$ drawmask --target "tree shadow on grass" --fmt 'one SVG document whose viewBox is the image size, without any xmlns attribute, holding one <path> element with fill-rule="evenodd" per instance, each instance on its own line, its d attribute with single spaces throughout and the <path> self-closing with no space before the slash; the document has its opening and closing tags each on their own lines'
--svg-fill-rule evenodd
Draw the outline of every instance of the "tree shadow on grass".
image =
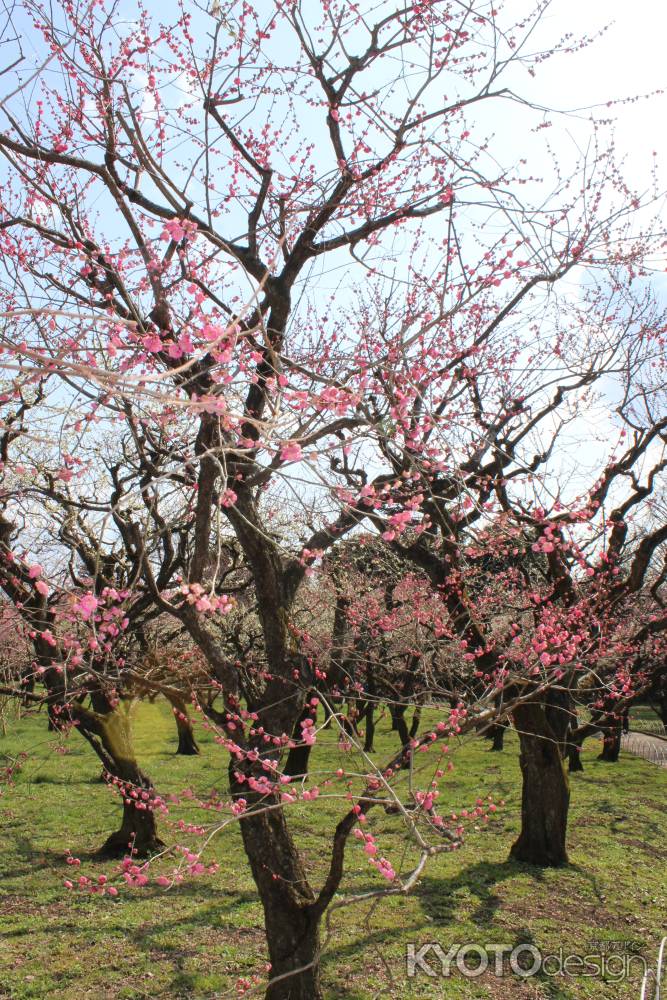
<svg viewBox="0 0 667 1000">
<path fill-rule="evenodd" d="M 64 851 L 38 847 L 32 838 L 22 833 L 17 833 L 11 838 L 12 842 L 6 853 L 11 856 L 15 863 L 13 868 L 3 869 L 2 873 L 3 881 L 11 878 L 24 879 L 38 871 L 60 867 L 64 860 Z M 93 855 L 80 854 L 81 859 L 90 857 L 92 859 Z"/>
<path fill-rule="evenodd" d="M 463 868 L 453 876 L 440 878 L 427 875 L 421 879 L 416 892 L 416 897 L 429 918 L 438 924 L 450 924 L 456 921 L 458 910 L 466 893 L 478 898 L 478 906 L 469 918 L 480 927 L 491 927 L 503 900 L 494 890 L 497 885 L 523 874 L 527 874 L 540 883 L 544 876 L 541 868 L 510 861 L 500 862 L 479 862 Z"/>
<path fill-rule="evenodd" d="M 466 894 L 477 898 L 479 904 L 467 919 L 481 928 L 489 928 L 493 925 L 499 911 L 505 901 L 495 890 L 498 885 L 519 876 L 529 876 L 537 890 L 545 880 L 546 872 L 553 871 L 509 860 L 504 862 L 479 862 L 468 866 L 451 876 L 442 878 L 426 876 L 421 879 L 416 890 L 416 896 L 428 917 L 437 924 L 450 925 L 460 920 L 458 911 L 465 901 Z M 588 882 L 592 897 L 601 905 L 604 901 L 604 895 L 595 872 L 573 863 L 556 870 L 570 877 L 578 877 Z"/>
<path fill-rule="evenodd" d="M 166 920 L 162 914 L 153 920 L 131 927 L 132 943 L 146 952 L 172 953 L 177 956 L 189 954 L 187 937 L 205 929 L 224 935 L 231 931 L 240 935 L 252 933 L 256 924 L 249 926 L 247 906 L 257 904 L 257 894 L 250 891 L 235 891 L 204 885 L 181 885 L 169 891 L 172 909 L 177 910 L 172 920 Z M 129 933 L 127 913 L 124 906 L 109 902 L 104 927 L 106 935 L 122 937 Z M 59 921 L 48 929 L 49 936 L 70 934 L 74 931 L 81 930 L 80 919 L 74 916 L 70 921 Z M 149 907 L 159 895 L 165 896 L 165 890 L 149 887 L 141 890 L 141 899 Z M 3 932 L 7 938 L 24 936 L 35 932 L 33 927 L 22 927 Z M 197 906 L 186 913 L 177 909 L 178 898 L 198 902 Z M 77 897 L 77 902 L 89 901 L 84 897 Z M 174 933 L 173 941 L 169 941 L 170 932 Z M 196 954 L 196 948 L 192 948 L 192 955 Z M 244 920 L 243 924 L 239 926 L 239 919 Z"/>
<path fill-rule="evenodd" d="M 369 933 L 365 933 L 361 941 L 356 937 L 346 942 L 327 946 L 322 955 L 322 976 L 327 998 L 331 1000 L 363 1000 L 367 997 L 381 995 L 373 991 L 360 992 L 358 987 L 351 986 L 341 981 L 340 971 L 343 967 L 350 973 L 354 973 L 354 967 L 350 967 L 348 963 L 356 961 L 359 975 L 365 976 L 369 963 L 380 953 L 383 957 L 383 964 L 388 974 L 387 983 L 400 984 L 405 974 L 405 947 L 402 954 L 388 955 L 387 950 L 392 944 L 413 941 L 427 933 L 419 920 L 410 922 L 402 922 L 392 927 L 382 927 Z"/>
<path fill-rule="evenodd" d="M 102 784 L 103 780 L 99 774 L 81 774 L 76 777 L 60 774 L 53 774 L 46 772 L 40 772 L 22 781 L 25 786 L 36 785 L 42 785 L 46 784 L 60 786 L 86 785 L 93 784 Z"/>
</svg>

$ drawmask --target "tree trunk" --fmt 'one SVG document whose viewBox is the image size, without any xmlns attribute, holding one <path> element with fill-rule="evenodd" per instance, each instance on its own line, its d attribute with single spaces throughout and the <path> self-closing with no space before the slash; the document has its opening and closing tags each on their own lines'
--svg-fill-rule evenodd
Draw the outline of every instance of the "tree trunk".
<svg viewBox="0 0 667 1000">
<path fill-rule="evenodd" d="M 284 773 L 291 777 L 302 777 L 308 775 L 309 760 L 312 746 L 303 742 L 303 734 L 302 723 L 313 716 L 313 708 L 307 703 L 296 720 L 292 733 L 292 738 L 297 744 L 289 750 L 284 769 Z"/>
<path fill-rule="evenodd" d="M 405 717 L 406 706 L 397 706 L 390 703 L 389 708 L 392 721 L 392 731 L 398 731 L 401 746 L 405 746 L 409 740 L 409 733 L 407 725 L 405 721 Z"/>
<path fill-rule="evenodd" d="M 568 763 L 568 773 L 584 772 L 583 764 L 581 757 L 583 743 L 585 736 L 582 734 L 573 739 L 573 734 L 578 730 L 578 716 L 576 708 L 573 701 L 570 722 L 566 736 L 566 740 L 562 756 L 567 757 Z"/>
<path fill-rule="evenodd" d="M 621 720 L 619 719 L 613 721 L 603 729 L 603 749 L 598 759 L 603 761 L 616 763 L 619 759 L 621 744 L 622 727 Z"/>
<path fill-rule="evenodd" d="M 548 725 L 556 739 L 561 745 L 561 753 L 564 753 L 568 735 L 573 723 L 576 723 L 576 712 L 573 699 L 568 690 L 551 689 L 546 692 L 544 700 L 546 718 Z"/>
<path fill-rule="evenodd" d="M 579 772 L 583 772 L 584 770 L 581 756 L 583 740 L 579 738 L 573 742 L 568 743 L 567 749 L 568 763 L 568 769 L 570 773 Z"/>
<path fill-rule="evenodd" d="M 346 713 L 341 718 L 341 724 L 346 734 L 353 738 L 358 738 L 358 711 L 356 699 L 347 699 Z"/>
<path fill-rule="evenodd" d="M 504 739 L 506 727 L 503 723 L 495 723 L 490 729 L 487 735 L 491 742 L 490 750 L 496 752 L 504 751 Z"/>
<path fill-rule="evenodd" d="M 184 701 L 177 700 L 173 698 L 170 699 L 177 727 L 178 741 L 176 753 L 180 755 L 198 755 L 200 752 L 194 736 L 193 726 L 188 714 L 187 706 Z"/>
<path fill-rule="evenodd" d="M 303 777 L 308 774 L 309 762 L 312 746 L 302 743 L 295 746 L 290 749 L 285 764 L 284 773 L 291 777 Z"/>
<path fill-rule="evenodd" d="M 138 857 L 146 856 L 161 849 L 164 845 L 157 835 L 155 816 L 152 806 L 155 795 L 152 783 L 137 763 L 132 741 L 131 716 L 133 704 L 132 700 L 122 700 L 112 707 L 103 695 L 94 695 L 92 699 L 94 711 L 89 711 L 81 706 L 75 706 L 72 711 L 79 730 L 91 745 L 102 762 L 107 775 L 107 781 L 116 785 L 123 797 L 123 819 L 120 829 L 111 835 L 100 849 L 100 854 L 107 856 L 122 856 L 131 852 Z"/>
<path fill-rule="evenodd" d="M 366 682 L 367 698 L 365 712 L 365 717 L 366 718 L 364 752 L 374 752 L 375 720 L 375 713 L 377 690 L 375 675 L 375 664 L 372 656 L 367 655 L 365 660 L 366 664 Z"/>
<path fill-rule="evenodd" d="M 374 752 L 375 721 L 374 717 L 375 705 L 371 702 L 368 706 L 365 713 L 365 733 L 364 752 Z"/>
<path fill-rule="evenodd" d="M 409 736 L 412 740 L 416 737 L 419 727 L 421 719 L 421 706 L 416 706 L 413 715 L 409 732 Z"/>
<path fill-rule="evenodd" d="M 265 925 L 271 966 L 269 984 L 266 993 L 266 1000 L 323 1000 L 320 982 L 320 961 L 319 918 L 311 915 L 307 909 L 284 908 L 281 903 L 277 907 L 265 905 Z"/>
<path fill-rule="evenodd" d="M 232 794 L 237 798 L 243 796 L 250 805 L 240 822 L 244 846 L 263 906 L 267 940 L 271 967 L 265 1000 L 323 1000 L 320 984 L 320 952 L 319 931 L 320 917 L 314 913 L 315 896 L 308 882 L 299 852 L 290 835 L 282 808 L 275 808 L 276 801 L 254 795 L 236 780 L 230 767 Z"/>
<path fill-rule="evenodd" d="M 20 681 L 21 689 L 28 694 L 34 693 L 35 685 L 35 675 L 34 668 L 31 666 L 22 671 Z M 22 707 L 26 708 L 30 707 L 31 703 L 30 698 L 25 698 L 21 700 Z"/>
<path fill-rule="evenodd" d="M 157 835 L 156 825 L 154 812 L 149 807 L 141 808 L 145 803 L 138 804 L 134 799 L 124 799 L 123 810 L 123 819 L 120 829 L 109 836 L 97 853 L 103 857 L 121 857 L 132 854 L 137 857 L 146 857 L 160 850 L 164 845 Z M 139 771 L 136 778 L 146 777 Z"/>
<path fill-rule="evenodd" d="M 521 833 L 511 849 L 510 857 L 514 860 L 534 865 L 554 867 L 567 864 L 566 835 L 569 800 L 569 787 L 559 747 L 554 732 L 548 723 L 544 705 L 537 702 L 519 705 L 512 714 L 520 741 L 520 765 L 523 779 L 521 817 Z"/>
</svg>

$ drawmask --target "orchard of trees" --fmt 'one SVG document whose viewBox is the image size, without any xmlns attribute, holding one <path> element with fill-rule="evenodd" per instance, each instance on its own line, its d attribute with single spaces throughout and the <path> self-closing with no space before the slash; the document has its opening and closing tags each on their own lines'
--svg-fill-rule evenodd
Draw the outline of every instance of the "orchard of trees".
<svg viewBox="0 0 667 1000">
<path fill-rule="evenodd" d="M 472 824 L 496 811 L 495 801 L 451 802 L 447 760 L 465 735 L 489 736 L 496 751 L 512 725 L 520 742 L 521 831 L 507 856 L 535 867 L 568 864 L 569 770 L 580 769 L 583 740 L 603 733 L 602 756 L 617 760 L 623 713 L 649 695 L 667 718 L 667 503 L 666 312 L 651 276 L 665 264 L 657 177 L 635 192 L 616 155 L 608 109 L 576 116 L 584 142 L 567 133 L 570 121 L 531 96 L 543 66 L 596 40 L 547 37 L 549 2 L 274 0 L 122 4 L 116 0 L 19 0 L 6 6 L 2 40 L 0 282 L 0 482 L 1 694 L 5 726 L 20 712 L 38 712 L 46 730 L 88 743 L 118 801 L 118 826 L 99 847 L 124 873 L 102 888 L 72 882 L 70 891 L 115 895 L 129 884 L 169 886 L 211 864 L 226 827 L 238 827 L 265 918 L 268 1000 L 320 998 L 320 932 L 327 910 L 345 893 L 346 861 L 355 838 L 363 843 L 379 895 L 408 893 L 440 852 L 456 850 Z M 170 804 L 134 752 L 131 705 L 155 697 L 171 703 L 179 754 L 196 756 L 199 731 L 213 732 L 228 789 L 213 838 L 192 840 L 188 865 L 173 865 Z M 339 813 L 323 844 L 327 876 L 316 882 L 301 851 L 293 803 L 315 810 L 334 796 Z M 408 870 L 374 841 L 372 817 L 383 809 L 417 854 Z M 374 753 L 375 725 L 390 718 L 396 751 L 388 760 Z M 334 767 L 319 747 L 332 736 L 349 751 L 350 766 Z"/>
</svg>

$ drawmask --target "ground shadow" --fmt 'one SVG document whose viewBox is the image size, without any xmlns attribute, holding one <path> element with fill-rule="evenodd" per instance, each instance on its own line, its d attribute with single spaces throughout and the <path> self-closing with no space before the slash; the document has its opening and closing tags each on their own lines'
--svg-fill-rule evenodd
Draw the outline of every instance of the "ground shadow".
<svg viewBox="0 0 667 1000">
<path fill-rule="evenodd" d="M 416 896 L 428 917 L 436 923 L 448 924 L 454 921 L 463 896 L 470 894 L 477 897 L 479 902 L 470 919 L 481 928 L 491 926 L 502 901 L 494 889 L 497 885 L 520 874 L 528 874 L 539 883 L 543 878 L 542 868 L 511 861 L 500 862 L 478 862 L 460 869 L 457 873 L 449 877 L 426 876 L 421 879 L 416 891 Z"/>
</svg>

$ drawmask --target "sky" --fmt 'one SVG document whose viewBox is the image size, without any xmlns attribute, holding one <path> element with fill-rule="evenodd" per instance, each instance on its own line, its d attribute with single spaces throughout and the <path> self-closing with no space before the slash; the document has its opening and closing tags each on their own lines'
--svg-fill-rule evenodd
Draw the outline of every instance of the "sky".
<svg viewBox="0 0 667 1000">
<path fill-rule="evenodd" d="M 572 31 L 576 34 L 595 31 L 606 24 L 611 26 L 591 47 L 547 64 L 541 68 L 535 83 L 535 96 L 545 96 L 545 103 L 564 108 L 577 108 L 584 104 L 599 103 L 667 88 L 667 61 L 665 57 L 665 38 L 667 34 L 667 4 L 658 0 L 554 0 L 553 11 L 545 16 L 541 32 L 552 36 L 563 31 Z M 667 187 L 667 130 L 664 125 L 667 114 L 667 98 L 664 94 L 651 99 L 611 109 L 610 113 L 618 119 L 616 130 L 619 151 L 626 157 L 631 173 L 639 180 L 650 171 L 653 151 L 657 151 L 663 185 Z"/>
<path fill-rule="evenodd" d="M 548 47 L 569 32 L 576 38 L 588 33 L 593 35 L 608 26 L 601 37 L 582 51 L 564 54 L 539 66 L 536 77 L 532 80 L 523 72 L 516 80 L 518 91 L 549 107 L 566 110 L 597 105 L 597 116 L 608 101 L 646 94 L 667 87 L 667 62 L 664 51 L 667 28 L 667 2 L 656 0 L 552 0 L 534 37 L 534 48 Z M 663 188 L 667 189 L 667 96 L 661 95 L 611 108 L 608 113 L 617 119 L 616 131 L 618 152 L 625 158 L 630 179 L 641 191 L 649 189 L 654 150 L 658 155 L 658 168 Z M 19 13 L 16 23 L 22 35 L 26 59 L 21 72 L 29 74 L 32 65 L 43 57 L 42 46 L 27 18 Z M 175 0 L 147 0 L 146 9 L 165 23 L 178 16 L 179 3 Z M 535 6 L 535 0 L 505 0 L 499 20 L 520 16 Z M 15 76 L 0 77 L 0 99 L 15 85 Z M 201 17 L 193 0 L 185 0 L 185 8 L 191 10 L 197 20 Z M 494 124 L 502 130 L 503 118 L 494 105 Z M 271 0 L 259 0 L 256 6 L 267 11 L 272 8 Z M 119 21 L 123 21 L 124 4 L 117 8 Z M 576 121 L 568 124 L 576 140 Z M 506 109 L 509 123 L 513 114 L 509 105 Z M 306 0 L 306 8 L 315 0 Z"/>
<path fill-rule="evenodd" d="M 553 0 L 534 38 L 534 49 L 548 48 L 570 31 L 575 39 L 586 33 L 595 34 L 608 26 L 601 37 L 581 51 L 563 54 L 541 65 L 534 80 L 523 73 L 517 79 L 517 91 L 538 103 L 553 108 L 567 110 L 589 108 L 599 117 L 608 101 L 638 96 L 638 101 L 612 107 L 608 114 L 617 120 L 616 135 L 618 153 L 626 160 L 626 171 L 632 186 L 643 192 L 649 191 L 655 150 L 660 187 L 667 190 L 667 96 L 659 95 L 646 99 L 642 96 L 667 86 L 667 70 L 663 51 L 667 25 L 667 5 L 657 0 Z M 512 126 L 512 107 L 506 106 L 506 119 L 494 104 L 492 127 L 509 160 L 518 159 L 524 151 Z M 580 131 L 575 117 L 561 123 L 552 135 L 556 152 L 565 154 L 569 143 L 573 149 L 588 130 L 585 123 L 591 111 L 582 110 Z M 178 16 L 177 0 L 146 0 L 147 10 L 161 20 L 168 21 Z M 505 0 L 505 16 L 519 16 L 534 6 L 534 0 Z M 667 277 L 656 275 L 652 281 L 667 305 Z M 596 420 L 601 438 L 608 437 L 607 416 L 602 412 Z M 119 17 L 136 5 L 120 0 Z M 272 0 L 259 0 L 259 7 L 270 10 Z M 29 42 L 34 29 L 26 25 L 25 40 Z M 196 9 L 193 0 L 185 0 L 186 9 Z M 339 278 L 334 273 L 330 283 L 336 284 Z M 317 0 L 302 0 L 306 5 Z M 329 280 L 323 277 L 322 286 Z"/>
</svg>

